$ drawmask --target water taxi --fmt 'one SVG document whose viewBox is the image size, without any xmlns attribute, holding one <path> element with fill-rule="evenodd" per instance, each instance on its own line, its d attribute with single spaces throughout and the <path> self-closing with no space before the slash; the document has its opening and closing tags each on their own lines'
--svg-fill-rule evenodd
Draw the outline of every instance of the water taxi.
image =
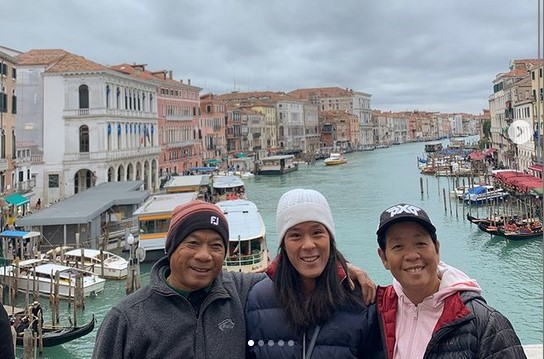
<svg viewBox="0 0 544 359">
<path fill-rule="evenodd" d="M 128 271 L 128 261 L 120 256 L 107 251 L 102 251 L 94 249 L 81 248 L 79 249 L 73 249 L 65 252 L 63 256 L 63 263 L 73 267 L 83 265 L 85 270 L 90 271 L 103 278 L 110 279 L 121 279 L 126 278 Z"/>
<path fill-rule="evenodd" d="M 198 192 L 198 198 L 204 200 L 208 200 L 207 195 L 208 197 L 211 174 L 194 174 L 196 175 L 171 176 L 167 182 L 163 186 L 164 191 L 167 193 L 175 193 Z"/>
<path fill-rule="evenodd" d="M 344 164 L 347 163 L 347 159 L 340 153 L 331 153 L 328 158 L 327 157 L 324 161 L 324 164 L 328 166 Z"/>
<path fill-rule="evenodd" d="M 258 167 L 257 175 L 281 175 L 298 170 L 298 165 L 294 161 L 294 155 L 276 155 L 262 158 Z"/>
<path fill-rule="evenodd" d="M 223 267 L 230 271 L 247 272 L 268 267 L 269 258 L 269 254 L 266 241 L 266 232 L 263 220 L 257 207 L 253 202 L 246 200 L 229 200 L 216 203 L 226 216 L 229 224 L 229 246 Z"/>
<path fill-rule="evenodd" d="M 5 267 L 0 267 L 0 276 L 5 276 L 4 281 L 9 281 L 10 277 L 17 280 L 17 289 L 21 292 L 32 292 L 36 291 L 43 295 L 49 295 L 55 291 L 55 284 L 57 273 L 59 280 L 59 297 L 74 299 L 76 288 L 76 278 L 82 278 L 81 285 L 84 297 L 97 294 L 103 291 L 105 283 L 105 279 L 101 278 L 97 275 L 88 271 L 51 262 L 45 259 L 30 259 L 21 261 L 17 264 L 13 264 Z"/>
<path fill-rule="evenodd" d="M 239 177 L 234 175 L 216 175 L 212 177 L 212 182 L 211 186 L 212 190 L 212 202 L 216 203 L 221 201 L 237 199 L 245 199 L 245 184 L 243 180 Z"/>
<path fill-rule="evenodd" d="M 429 142 L 424 145 L 424 149 L 426 153 L 432 153 L 441 151 L 443 148 L 443 146 L 441 142 Z"/>
<path fill-rule="evenodd" d="M 172 211 L 179 205 L 187 203 L 198 198 L 198 192 L 185 192 L 183 193 L 175 193 L 152 195 L 132 214 L 138 218 L 139 232 L 139 246 L 145 250 L 145 261 L 154 261 L 165 255 L 165 242 L 170 223 Z"/>
</svg>

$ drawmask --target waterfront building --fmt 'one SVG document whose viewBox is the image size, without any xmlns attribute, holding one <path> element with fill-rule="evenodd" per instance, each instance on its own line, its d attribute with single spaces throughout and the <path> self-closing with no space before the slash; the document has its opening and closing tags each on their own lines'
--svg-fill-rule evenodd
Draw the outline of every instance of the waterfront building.
<svg viewBox="0 0 544 359">
<path fill-rule="evenodd" d="M 158 164 L 159 176 L 164 177 L 177 174 L 188 173 L 190 168 L 201 166 L 201 146 L 198 129 L 200 100 L 200 94 L 201 88 L 191 85 L 190 78 L 185 84 L 182 79 L 178 81 L 173 78 L 173 72 L 164 70 L 156 71 L 149 71 L 144 64 L 122 64 L 110 67 L 116 71 L 151 82 L 156 86 L 157 96 L 158 134 L 158 141 L 160 148 L 160 154 Z"/>
<path fill-rule="evenodd" d="M 512 116 L 514 121 L 521 120 L 527 123 L 529 128 L 533 129 L 533 118 L 535 117 L 532 112 L 533 108 L 532 104 L 531 89 L 531 83 L 530 76 L 527 76 L 519 81 L 512 90 L 513 98 L 512 104 L 513 110 Z M 528 169 L 532 164 L 532 157 L 535 153 L 534 136 L 528 136 L 528 141 L 517 144 L 517 156 L 513 159 L 517 159 L 516 167 L 513 168 L 524 170 Z"/>
<path fill-rule="evenodd" d="M 532 156 L 532 164 L 527 170 L 535 176 L 541 178 L 543 177 L 543 163 L 544 161 L 543 157 L 544 137 L 544 123 L 543 119 L 544 115 L 543 96 L 544 79 L 543 76 L 543 59 L 540 63 L 532 67 L 530 73 L 531 81 L 532 107 L 534 136 L 533 140 L 534 148 L 534 153 Z"/>
<path fill-rule="evenodd" d="M 14 217 L 18 215 L 24 215 L 28 209 L 28 204 L 29 200 L 27 199 L 19 206 L 4 200 L 11 194 L 18 193 L 29 196 L 31 194 L 25 185 L 30 182 L 30 171 L 25 160 L 29 158 L 17 153 L 16 146 L 17 137 L 16 126 L 18 111 L 16 90 L 18 73 L 17 68 L 17 58 L 18 52 L 9 48 L 0 47 L 0 194 L 3 202 L 2 207 L 9 206 L 8 212 L 3 214 L 0 225 L 5 226 L 6 217 Z"/>
<path fill-rule="evenodd" d="M 157 88 L 152 83 L 120 73 L 98 63 L 60 49 L 34 49 L 18 56 L 19 80 L 17 90 L 17 99 L 21 112 L 16 127 L 21 135 L 21 140 L 30 141 L 43 153 L 41 158 L 34 157 L 32 170 L 36 180 L 34 191 L 44 206 L 59 201 L 104 182 L 139 180 L 143 181 L 145 188 L 151 191 L 158 190 L 158 157 L 160 150 L 157 138 Z"/>
<path fill-rule="evenodd" d="M 265 135 L 265 117 L 262 113 L 255 111 L 250 108 L 244 108 L 240 108 L 242 119 L 242 123 L 246 124 L 246 126 L 242 128 L 242 137 L 243 135 L 242 147 L 243 151 L 252 154 L 260 156 L 265 154 L 267 146 L 267 143 Z"/>
<path fill-rule="evenodd" d="M 242 110 L 238 107 L 230 105 L 226 105 L 226 127 L 227 153 L 229 156 L 234 155 L 241 152 L 247 151 L 247 149 L 243 142 L 243 132 L 247 132 L 247 117 L 242 117 Z"/>
<path fill-rule="evenodd" d="M 226 112 L 226 107 L 224 101 L 212 94 L 205 94 L 200 97 L 200 109 L 199 132 L 199 137 L 203 144 L 201 153 L 203 162 L 206 165 L 217 166 L 221 165 L 223 160 L 227 158 L 226 126 L 225 122 Z M 225 160 L 225 165 L 228 165 Z"/>
<path fill-rule="evenodd" d="M 355 91 L 351 89 L 336 87 L 324 87 L 320 88 L 304 88 L 293 90 L 287 94 L 298 99 L 303 99 L 318 106 L 318 111 L 335 110 L 346 111 L 351 114 L 355 115 L 359 121 L 360 130 L 359 132 L 360 136 L 359 141 L 353 145 L 361 145 L 365 146 L 373 144 L 374 134 L 374 130 L 371 119 L 371 94 L 359 91 Z"/>
<path fill-rule="evenodd" d="M 511 61 L 508 72 L 499 73 L 493 81 L 493 93 L 489 97 L 489 107 L 491 118 L 491 127 L 492 147 L 498 149 L 498 164 L 508 168 L 519 169 L 518 149 L 516 144 L 512 142 L 508 135 L 508 128 L 514 120 L 515 113 L 514 106 L 516 91 L 517 87 L 523 79 L 529 77 L 530 71 L 539 62 L 535 59 L 519 59 Z"/>
<path fill-rule="evenodd" d="M 44 253 L 49 249 L 59 246 L 70 246 L 76 248 L 82 247 L 96 249 L 103 245 L 102 249 L 108 249 L 108 242 L 115 242 L 118 249 L 129 233 L 137 234 L 138 224 L 132 214 L 151 195 L 144 187 L 143 181 L 118 181 L 102 183 L 80 192 L 68 198 L 41 209 L 41 210 L 17 219 L 15 225 L 29 231 L 37 231 L 46 240 L 40 240 L 40 250 Z"/>
<path fill-rule="evenodd" d="M 263 150 L 270 148 L 274 148 L 278 146 L 277 142 L 276 123 L 276 110 L 273 104 L 261 101 L 256 101 L 249 105 L 252 110 L 262 114 L 264 117 L 265 122 L 264 127 L 264 135 L 261 141 Z M 259 157 L 259 158 L 264 156 L 266 153 Z"/>
<path fill-rule="evenodd" d="M 334 110 L 320 111 L 321 139 L 322 147 L 329 147 L 333 152 L 342 151 L 347 151 L 357 149 L 359 141 L 360 129 L 359 122 L 357 117 L 344 111 Z"/>
</svg>

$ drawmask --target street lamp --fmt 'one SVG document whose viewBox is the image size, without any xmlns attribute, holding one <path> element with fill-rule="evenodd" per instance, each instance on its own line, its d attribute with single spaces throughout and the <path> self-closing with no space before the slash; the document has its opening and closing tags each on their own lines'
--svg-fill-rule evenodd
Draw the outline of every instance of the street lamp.
<svg viewBox="0 0 544 359">
<path fill-rule="evenodd" d="M 127 236 L 126 241 L 129 246 L 129 261 L 127 277 L 126 290 L 126 294 L 130 294 L 140 287 L 139 272 L 139 262 L 137 254 L 135 250 L 135 245 L 137 248 L 137 242 L 133 234 L 129 233 Z"/>
<path fill-rule="evenodd" d="M 129 233 L 126 240 L 127 240 L 127 244 L 131 246 L 131 250 L 132 249 L 132 245 L 134 244 L 135 239 L 133 234 L 131 233 Z"/>
</svg>

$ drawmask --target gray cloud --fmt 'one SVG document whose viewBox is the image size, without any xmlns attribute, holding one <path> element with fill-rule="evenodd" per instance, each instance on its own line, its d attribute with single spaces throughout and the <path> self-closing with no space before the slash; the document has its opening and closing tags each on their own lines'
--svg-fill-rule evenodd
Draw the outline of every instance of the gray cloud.
<svg viewBox="0 0 544 359">
<path fill-rule="evenodd" d="M 341 86 L 372 94 L 372 107 L 384 110 L 419 110 L 480 113 L 486 107 L 495 74 L 506 71 L 511 59 L 537 57 L 537 1 L 430 0 L 408 1 L 400 0 L 378 1 L 343 0 L 335 2 L 328 0 L 211 0 L 153 1 L 149 0 L 41 1 L 20 0 L 4 4 L 2 8 L 8 15 L 0 25 L 5 43 L 0 44 L 23 51 L 35 48 L 62 48 L 100 63 L 110 65 L 126 62 L 147 63 L 150 70 L 173 69 L 175 78 L 188 79 L 207 92 L 266 90 L 288 91 L 302 87 Z"/>
</svg>

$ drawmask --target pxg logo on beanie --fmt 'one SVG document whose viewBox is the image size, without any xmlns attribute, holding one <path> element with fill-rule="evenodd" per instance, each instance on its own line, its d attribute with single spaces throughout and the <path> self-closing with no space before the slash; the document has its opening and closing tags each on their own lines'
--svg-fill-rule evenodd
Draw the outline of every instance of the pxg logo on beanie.
<svg viewBox="0 0 544 359">
<path fill-rule="evenodd" d="M 436 229 L 426 212 L 422 209 L 414 205 L 402 203 L 404 204 L 398 204 L 391 207 L 382 212 L 376 234 L 380 236 L 384 235 L 387 229 L 393 224 L 405 221 L 413 221 L 418 223 L 425 227 L 430 234 L 436 233 Z"/>
</svg>

